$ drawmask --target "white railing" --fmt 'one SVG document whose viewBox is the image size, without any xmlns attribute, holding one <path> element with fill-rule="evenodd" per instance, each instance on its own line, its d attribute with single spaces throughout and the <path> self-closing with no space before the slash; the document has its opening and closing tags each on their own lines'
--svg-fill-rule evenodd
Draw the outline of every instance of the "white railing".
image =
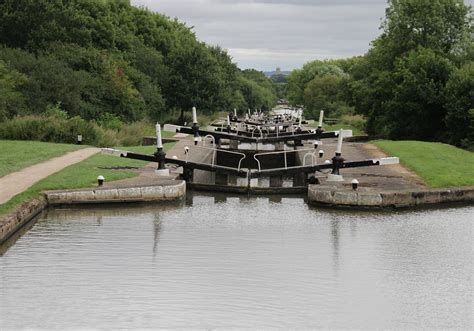
<svg viewBox="0 0 474 331">
<path fill-rule="evenodd" d="M 216 168 L 233 169 L 241 170 L 241 166 L 242 162 L 246 157 L 244 153 L 226 150 L 214 148 L 203 146 L 192 146 L 190 149 L 187 145 L 185 148 L 185 163 L 191 162 L 196 164 L 209 165 Z M 218 151 L 220 153 L 237 155 L 241 157 L 238 162 L 237 167 L 231 167 L 219 165 L 216 164 L 217 155 Z M 210 152 L 212 156 L 210 163 L 201 162 L 202 158 L 206 159 Z M 199 153 L 199 150 L 204 150 L 208 152 L 204 157 L 202 153 Z M 195 154 L 191 152 L 197 152 L 197 160 L 191 160 Z"/>
<path fill-rule="evenodd" d="M 298 150 L 287 150 L 271 152 L 260 153 L 254 154 L 253 158 L 254 158 L 257 163 L 259 173 L 260 172 L 264 171 L 283 170 L 297 168 L 301 168 L 305 166 L 305 161 L 307 156 L 312 155 L 312 165 L 315 165 L 317 159 L 315 153 L 317 152 L 313 149 L 302 149 Z M 278 155 L 283 153 L 284 159 L 284 167 L 267 169 L 262 170 L 261 161 L 257 158 L 259 157 L 271 155 Z M 302 153 L 306 152 L 303 157 L 303 165 L 293 166 L 288 166 L 288 160 L 287 155 L 293 153 Z"/>
<path fill-rule="evenodd" d="M 202 144 L 204 147 L 208 139 L 210 139 L 211 140 L 211 144 L 212 148 L 215 148 L 215 140 L 214 136 L 211 135 L 207 135 L 203 138 L 202 143 Z"/>
</svg>

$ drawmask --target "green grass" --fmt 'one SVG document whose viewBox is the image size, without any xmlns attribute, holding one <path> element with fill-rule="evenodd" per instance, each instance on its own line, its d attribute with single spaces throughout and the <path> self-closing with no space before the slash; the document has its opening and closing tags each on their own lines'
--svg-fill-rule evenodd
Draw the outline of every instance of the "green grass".
<svg viewBox="0 0 474 331">
<path fill-rule="evenodd" d="M 135 177 L 137 173 L 126 171 L 103 169 L 101 167 L 121 166 L 140 167 L 146 165 L 146 161 L 133 160 L 106 155 L 97 154 L 79 163 L 70 166 L 40 181 L 24 192 L 17 195 L 4 204 L 0 204 L 0 215 L 6 214 L 22 203 L 29 199 L 38 196 L 39 192 L 50 190 L 70 189 L 97 186 L 97 176 L 101 175 L 105 177 L 106 182 Z M 118 148 L 123 150 L 149 154 L 154 153 L 157 147 L 151 146 L 138 146 L 134 147 L 128 147 Z M 165 150 L 169 150 L 175 143 L 168 143 L 164 145 Z"/>
<path fill-rule="evenodd" d="M 399 157 L 402 164 L 416 173 L 423 179 L 428 186 L 435 188 L 447 187 L 468 186 L 474 185 L 474 153 L 446 144 L 416 141 L 394 141 L 379 140 L 371 142 L 390 155 Z"/>
<path fill-rule="evenodd" d="M 337 131 L 341 129 L 348 130 L 352 130 L 353 132 L 353 136 L 355 136 L 365 134 L 365 132 L 354 126 L 349 124 L 345 124 L 341 123 L 342 124 L 335 124 L 331 125 L 327 124 L 323 124 L 323 129 L 328 132 L 333 131 Z M 318 127 L 318 123 L 316 120 L 314 123 L 308 124 L 312 127 L 316 128 Z"/>
<path fill-rule="evenodd" d="M 363 131 L 351 125 L 347 124 L 339 124 L 329 125 L 327 124 L 323 126 L 323 129 L 326 131 L 337 131 L 341 129 L 348 130 L 352 130 L 354 136 L 365 134 Z"/>
<path fill-rule="evenodd" d="M 172 138 L 175 134 L 176 136 L 176 132 L 166 131 L 161 130 L 163 131 L 161 131 L 162 137 L 163 138 Z"/>
<path fill-rule="evenodd" d="M 59 156 L 71 151 L 77 150 L 84 147 L 82 146 L 67 144 L 58 144 L 30 141 L 18 141 L 0 140 L 0 177 L 4 176 L 12 172 L 20 170 L 24 168 L 47 160 L 51 158 Z"/>
</svg>

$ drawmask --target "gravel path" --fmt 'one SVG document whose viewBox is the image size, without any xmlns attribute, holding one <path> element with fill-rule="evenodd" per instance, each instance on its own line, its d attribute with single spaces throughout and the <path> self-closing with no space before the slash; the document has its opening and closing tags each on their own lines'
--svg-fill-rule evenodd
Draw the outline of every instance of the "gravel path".
<svg viewBox="0 0 474 331">
<path fill-rule="evenodd" d="M 24 191 L 39 181 L 69 166 L 84 160 L 101 151 L 97 148 L 85 148 L 80 150 L 74 151 L 61 156 L 53 158 L 49 160 L 23 169 L 17 172 L 14 172 L 0 178 L 0 204 L 6 203 L 9 200 L 16 195 Z"/>
</svg>

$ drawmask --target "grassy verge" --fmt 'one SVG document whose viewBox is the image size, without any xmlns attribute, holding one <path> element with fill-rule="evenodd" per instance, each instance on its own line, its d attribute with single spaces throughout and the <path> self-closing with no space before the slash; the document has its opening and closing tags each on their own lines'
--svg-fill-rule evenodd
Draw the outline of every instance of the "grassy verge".
<svg viewBox="0 0 474 331">
<path fill-rule="evenodd" d="M 337 131 L 341 129 L 348 130 L 352 130 L 354 136 L 365 134 L 365 132 L 364 132 L 358 128 L 353 126 L 349 124 L 335 124 L 331 125 L 324 125 L 324 127 L 323 127 L 325 131 Z M 316 126 L 317 128 L 317 124 L 316 122 Z"/>
<path fill-rule="evenodd" d="M 40 181 L 24 192 L 17 195 L 4 204 L 0 204 L 0 216 L 6 214 L 25 201 L 36 196 L 42 191 L 51 190 L 81 188 L 95 186 L 97 182 L 97 176 L 101 175 L 104 176 L 107 182 L 138 176 L 137 173 L 126 171 L 121 171 L 105 169 L 100 169 L 104 167 L 121 166 L 140 167 L 148 163 L 143 161 L 120 158 L 101 154 L 97 154 L 79 163 L 70 166 Z M 124 150 L 152 154 L 157 148 L 153 146 L 138 146 L 136 147 L 127 147 L 121 148 Z M 165 150 L 169 150 L 174 143 L 164 144 Z"/>
<path fill-rule="evenodd" d="M 371 142 L 390 155 L 398 156 L 402 164 L 417 173 L 429 186 L 434 188 L 464 186 L 470 186 L 474 185 L 474 153 L 451 146 L 446 144 L 416 141 L 394 141 L 378 140 Z"/>
<path fill-rule="evenodd" d="M 0 177 L 1 177 L 24 168 L 47 160 L 51 158 L 59 156 L 71 151 L 77 150 L 84 147 L 82 146 L 67 144 L 58 144 L 30 141 L 0 140 Z"/>
<path fill-rule="evenodd" d="M 358 115 L 344 115 L 337 119 L 338 120 L 337 124 L 324 124 L 322 128 L 326 131 L 336 131 L 342 129 L 348 130 L 352 130 L 354 136 L 361 135 L 365 134 L 364 129 L 366 120 L 362 116 Z M 318 124 L 316 119 L 315 122 L 310 125 L 317 128 Z"/>
</svg>

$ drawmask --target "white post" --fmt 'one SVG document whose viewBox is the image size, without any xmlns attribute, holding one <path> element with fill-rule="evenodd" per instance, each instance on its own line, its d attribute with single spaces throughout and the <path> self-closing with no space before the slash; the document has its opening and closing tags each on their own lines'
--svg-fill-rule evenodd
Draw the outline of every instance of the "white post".
<svg viewBox="0 0 474 331">
<path fill-rule="evenodd" d="M 237 117 L 237 111 L 235 107 L 234 110 L 234 116 Z"/>
<path fill-rule="evenodd" d="M 319 118 L 319 122 L 318 126 L 321 127 L 322 127 L 323 120 L 324 114 L 324 110 L 322 110 L 321 109 Z"/>
<path fill-rule="evenodd" d="M 157 145 L 157 148 L 161 148 L 163 147 L 162 140 L 161 132 L 161 128 L 159 123 L 157 123 L 156 126 Z"/>
<path fill-rule="evenodd" d="M 230 117 L 231 116 L 227 115 L 227 125 L 230 126 L 231 124 Z"/>
<path fill-rule="evenodd" d="M 336 153 L 341 154 L 342 154 L 342 150 L 343 134 L 343 130 L 341 130 L 343 129 L 339 130 L 337 146 Z"/>
<path fill-rule="evenodd" d="M 198 123 L 197 118 L 197 116 L 196 107 L 193 107 L 192 109 L 193 123 L 197 123 L 196 124 Z"/>
<path fill-rule="evenodd" d="M 302 123 L 302 111 L 301 113 L 300 111 L 299 116 L 298 122 L 299 122 L 298 126 L 301 127 Z"/>
</svg>

